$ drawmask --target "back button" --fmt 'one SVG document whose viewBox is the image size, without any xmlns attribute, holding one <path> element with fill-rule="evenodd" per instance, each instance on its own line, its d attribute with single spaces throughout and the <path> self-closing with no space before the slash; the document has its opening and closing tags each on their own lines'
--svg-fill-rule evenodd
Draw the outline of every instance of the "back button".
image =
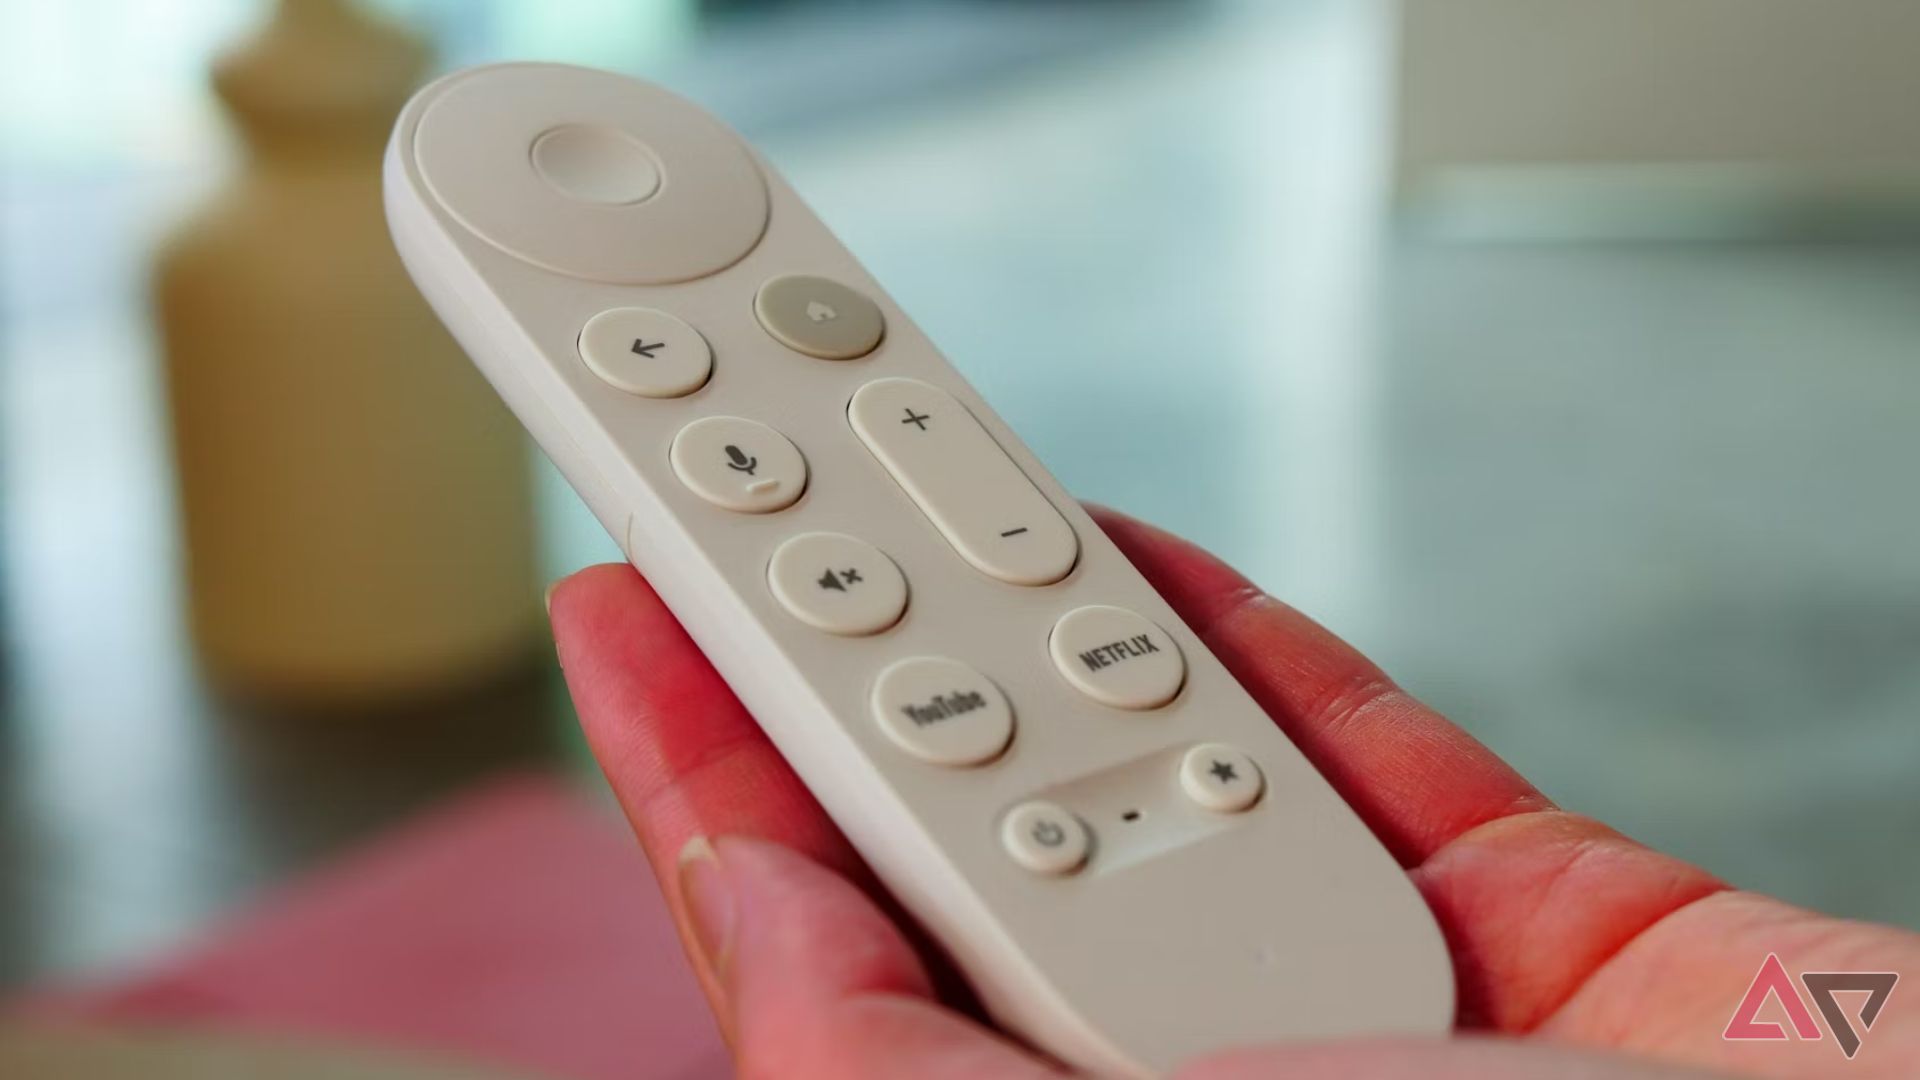
<svg viewBox="0 0 1920 1080">
<path fill-rule="evenodd" d="M 708 382 L 712 368 L 712 352 L 707 342 L 692 326 L 665 312 L 644 308 L 617 308 L 601 312 L 588 321 L 581 332 L 578 344 L 580 355 L 589 368 L 606 383 L 628 393 L 653 398 L 673 398 L 690 394 Z"/>
</svg>

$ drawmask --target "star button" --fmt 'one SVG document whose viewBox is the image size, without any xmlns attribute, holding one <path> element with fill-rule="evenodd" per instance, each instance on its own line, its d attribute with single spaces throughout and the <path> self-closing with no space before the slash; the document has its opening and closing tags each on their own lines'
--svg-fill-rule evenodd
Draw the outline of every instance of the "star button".
<svg viewBox="0 0 1920 1080">
<path fill-rule="evenodd" d="M 1186 796 L 1201 808 L 1217 813 L 1236 813 L 1244 811 L 1258 803 L 1268 784 L 1257 762 L 1238 748 L 1226 744 L 1206 743 L 1189 748 L 1182 756 L 1178 772 L 1179 783 Z"/>
</svg>

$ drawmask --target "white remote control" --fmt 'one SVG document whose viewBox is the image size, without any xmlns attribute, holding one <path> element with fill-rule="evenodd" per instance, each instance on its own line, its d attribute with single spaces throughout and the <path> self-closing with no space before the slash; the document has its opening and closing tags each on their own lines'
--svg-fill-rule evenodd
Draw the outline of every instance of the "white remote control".
<svg viewBox="0 0 1920 1080">
<path fill-rule="evenodd" d="M 1292 1038 L 1446 1031 L 1453 1018 L 1453 971 L 1433 917 L 1397 862 L 1083 511 L 769 166 L 713 117 L 667 92 L 621 76 L 564 66 L 525 63 L 472 69 L 429 85 L 403 111 L 385 161 L 390 228 L 414 279 L 473 359 L 689 632 L 884 883 L 953 957 L 999 1024 L 1069 1064 L 1103 1072 L 1152 1075 L 1208 1050 Z"/>
</svg>

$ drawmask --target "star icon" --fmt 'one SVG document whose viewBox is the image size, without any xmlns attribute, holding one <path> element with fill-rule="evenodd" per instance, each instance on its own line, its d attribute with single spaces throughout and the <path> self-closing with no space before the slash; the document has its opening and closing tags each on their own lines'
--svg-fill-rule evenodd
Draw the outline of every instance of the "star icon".
<svg viewBox="0 0 1920 1080">
<path fill-rule="evenodd" d="M 1214 760 L 1209 772 L 1223 784 L 1233 782 L 1238 779 L 1238 775 L 1233 765 L 1229 763 Z"/>
</svg>

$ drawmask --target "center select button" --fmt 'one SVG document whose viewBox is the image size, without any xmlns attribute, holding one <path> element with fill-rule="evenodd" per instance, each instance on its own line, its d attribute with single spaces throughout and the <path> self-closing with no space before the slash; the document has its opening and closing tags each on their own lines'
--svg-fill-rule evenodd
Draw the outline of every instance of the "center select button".
<svg viewBox="0 0 1920 1080">
<path fill-rule="evenodd" d="M 913 379 L 890 378 L 870 382 L 858 390 L 849 403 L 848 418 L 857 435 L 964 560 L 986 574 L 1012 584 L 1037 587 L 1059 581 L 1070 572 L 1078 558 L 1078 542 L 1070 526 L 964 405 L 942 389 Z"/>
<path fill-rule="evenodd" d="M 568 124 L 548 130 L 535 140 L 530 152 L 535 171 L 559 193 L 581 202 L 601 206 L 622 206 L 641 202 L 654 195 L 662 185 L 661 170 L 651 151 L 632 136 L 611 127 L 587 124 Z"/>
<path fill-rule="evenodd" d="M 896 662 L 881 673 L 871 695 L 871 709 L 880 727 L 895 744 L 915 758 L 932 764 L 958 767 L 984 763 L 999 756 L 1012 739 L 1015 724 L 1011 705 L 998 687 L 974 668 L 949 658 L 917 657 Z"/>
<path fill-rule="evenodd" d="M 1184 659 L 1177 645 L 1162 628 L 1134 612 L 1113 606 L 1085 606 L 1069 613 L 1057 622 L 1049 641 L 1049 653 L 1062 676 L 1077 689 L 1094 700 L 1112 707 L 1137 710 L 1156 708 L 1172 700 L 1183 686 L 1186 672 Z"/>
</svg>

